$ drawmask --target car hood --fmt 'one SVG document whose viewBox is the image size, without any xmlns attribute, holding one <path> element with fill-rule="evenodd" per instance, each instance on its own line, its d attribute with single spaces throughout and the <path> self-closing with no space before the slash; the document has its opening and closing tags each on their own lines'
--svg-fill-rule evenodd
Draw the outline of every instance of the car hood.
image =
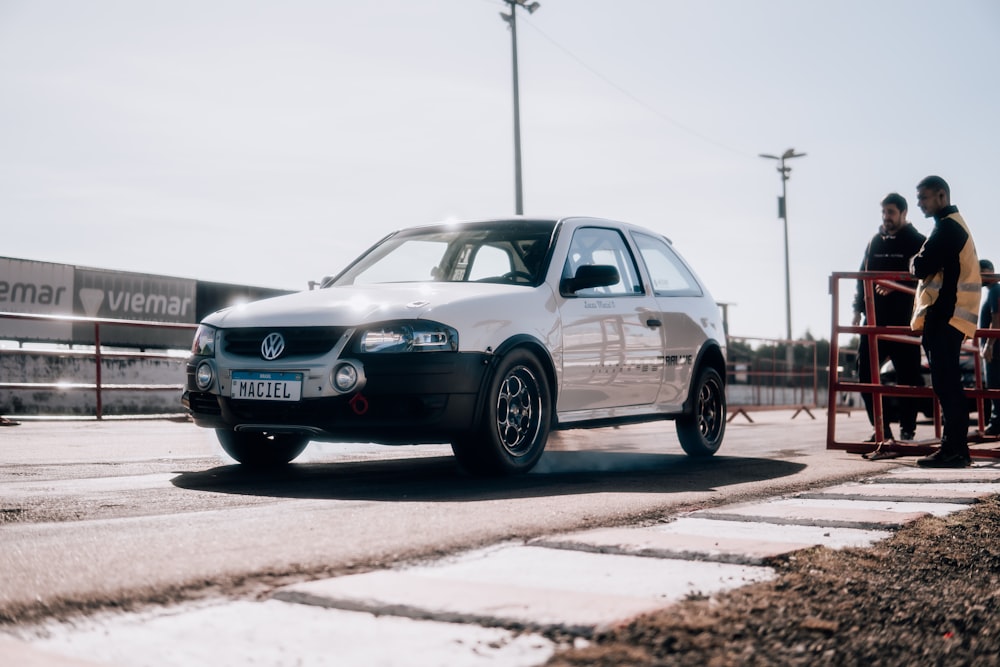
<svg viewBox="0 0 1000 667">
<path fill-rule="evenodd" d="M 524 295 L 538 288 L 526 286 L 479 283 L 428 283 L 386 284 L 336 287 L 301 292 L 243 304 L 210 314 L 203 319 L 203 323 L 223 328 L 282 326 L 355 326 L 367 323 L 400 319 L 433 318 L 433 312 L 443 306 L 460 307 L 467 302 L 475 302 L 477 311 L 483 307 L 483 299 Z"/>
</svg>

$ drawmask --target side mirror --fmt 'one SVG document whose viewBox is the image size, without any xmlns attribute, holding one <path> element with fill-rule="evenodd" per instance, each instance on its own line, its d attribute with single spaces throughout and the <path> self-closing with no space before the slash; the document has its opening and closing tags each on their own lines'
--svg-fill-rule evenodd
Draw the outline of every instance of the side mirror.
<svg viewBox="0 0 1000 667">
<path fill-rule="evenodd" d="M 561 291 L 568 294 L 572 294 L 584 289 L 614 285 L 620 282 L 620 275 L 616 267 L 611 265 L 583 265 L 578 268 L 574 277 L 562 280 Z"/>
</svg>

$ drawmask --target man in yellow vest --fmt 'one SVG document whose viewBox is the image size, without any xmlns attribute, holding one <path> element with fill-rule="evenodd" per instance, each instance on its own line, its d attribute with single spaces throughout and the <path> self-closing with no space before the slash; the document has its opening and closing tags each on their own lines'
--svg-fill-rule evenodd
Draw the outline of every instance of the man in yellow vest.
<svg viewBox="0 0 1000 667">
<path fill-rule="evenodd" d="M 930 366 L 932 387 L 942 409 L 943 431 L 940 449 L 916 462 L 919 466 L 937 468 L 962 468 L 971 464 L 967 438 L 969 422 L 968 407 L 961 380 L 960 353 L 964 339 L 975 335 L 981 288 L 979 262 L 972 236 L 957 207 L 950 203 L 950 187 L 940 176 L 928 176 L 917 185 L 917 203 L 924 215 L 935 219 L 934 227 L 918 253 L 910 261 L 910 273 L 919 279 L 911 322 L 911 329 L 922 332 L 922 344 Z"/>
</svg>

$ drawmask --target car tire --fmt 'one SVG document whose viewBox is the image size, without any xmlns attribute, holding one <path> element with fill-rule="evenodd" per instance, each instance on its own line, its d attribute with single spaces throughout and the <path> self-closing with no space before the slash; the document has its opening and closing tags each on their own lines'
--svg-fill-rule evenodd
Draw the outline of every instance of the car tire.
<svg viewBox="0 0 1000 667">
<path fill-rule="evenodd" d="M 516 348 L 501 359 L 490 379 L 485 394 L 479 422 L 471 431 L 452 440 L 452 449 L 460 465 L 471 474 L 487 476 L 513 475 L 527 472 L 538 462 L 547 441 L 552 419 L 552 400 L 547 374 L 535 355 L 523 348 Z"/>
<path fill-rule="evenodd" d="M 693 407 L 690 414 L 686 414 L 676 420 L 676 430 L 682 449 L 690 456 L 700 458 L 712 456 L 717 452 L 723 440 L 726 425 L 727 407 L 724 383 L 721 376 L 714 368 L 704 367 L 697 376 L 697 383 L 692 388 Z"/>
<path fill-rule="evenodd" d="M 307 437 L 299 435 L 238 432 L 219 429 L 215 431 L 223 450 L 230 456 L 241 464 L 254 467 L 281 466 L 289 463 L 302 453 L 310 441 Z"/>
</svg>

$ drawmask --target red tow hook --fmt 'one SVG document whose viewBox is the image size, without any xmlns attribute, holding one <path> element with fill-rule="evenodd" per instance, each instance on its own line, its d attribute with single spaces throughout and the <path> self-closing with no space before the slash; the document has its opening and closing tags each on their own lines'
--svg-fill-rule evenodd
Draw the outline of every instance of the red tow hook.
<svg viewBox="0 0 1000 667">
<path fill-rule="evenodd" d="M 357 393 L 350 399 L 349 404 L 352 410 L 358 415 L 363 415 L 369 410 L 369 404 L 367 399 L 361 394 Z"/>
</svg>

